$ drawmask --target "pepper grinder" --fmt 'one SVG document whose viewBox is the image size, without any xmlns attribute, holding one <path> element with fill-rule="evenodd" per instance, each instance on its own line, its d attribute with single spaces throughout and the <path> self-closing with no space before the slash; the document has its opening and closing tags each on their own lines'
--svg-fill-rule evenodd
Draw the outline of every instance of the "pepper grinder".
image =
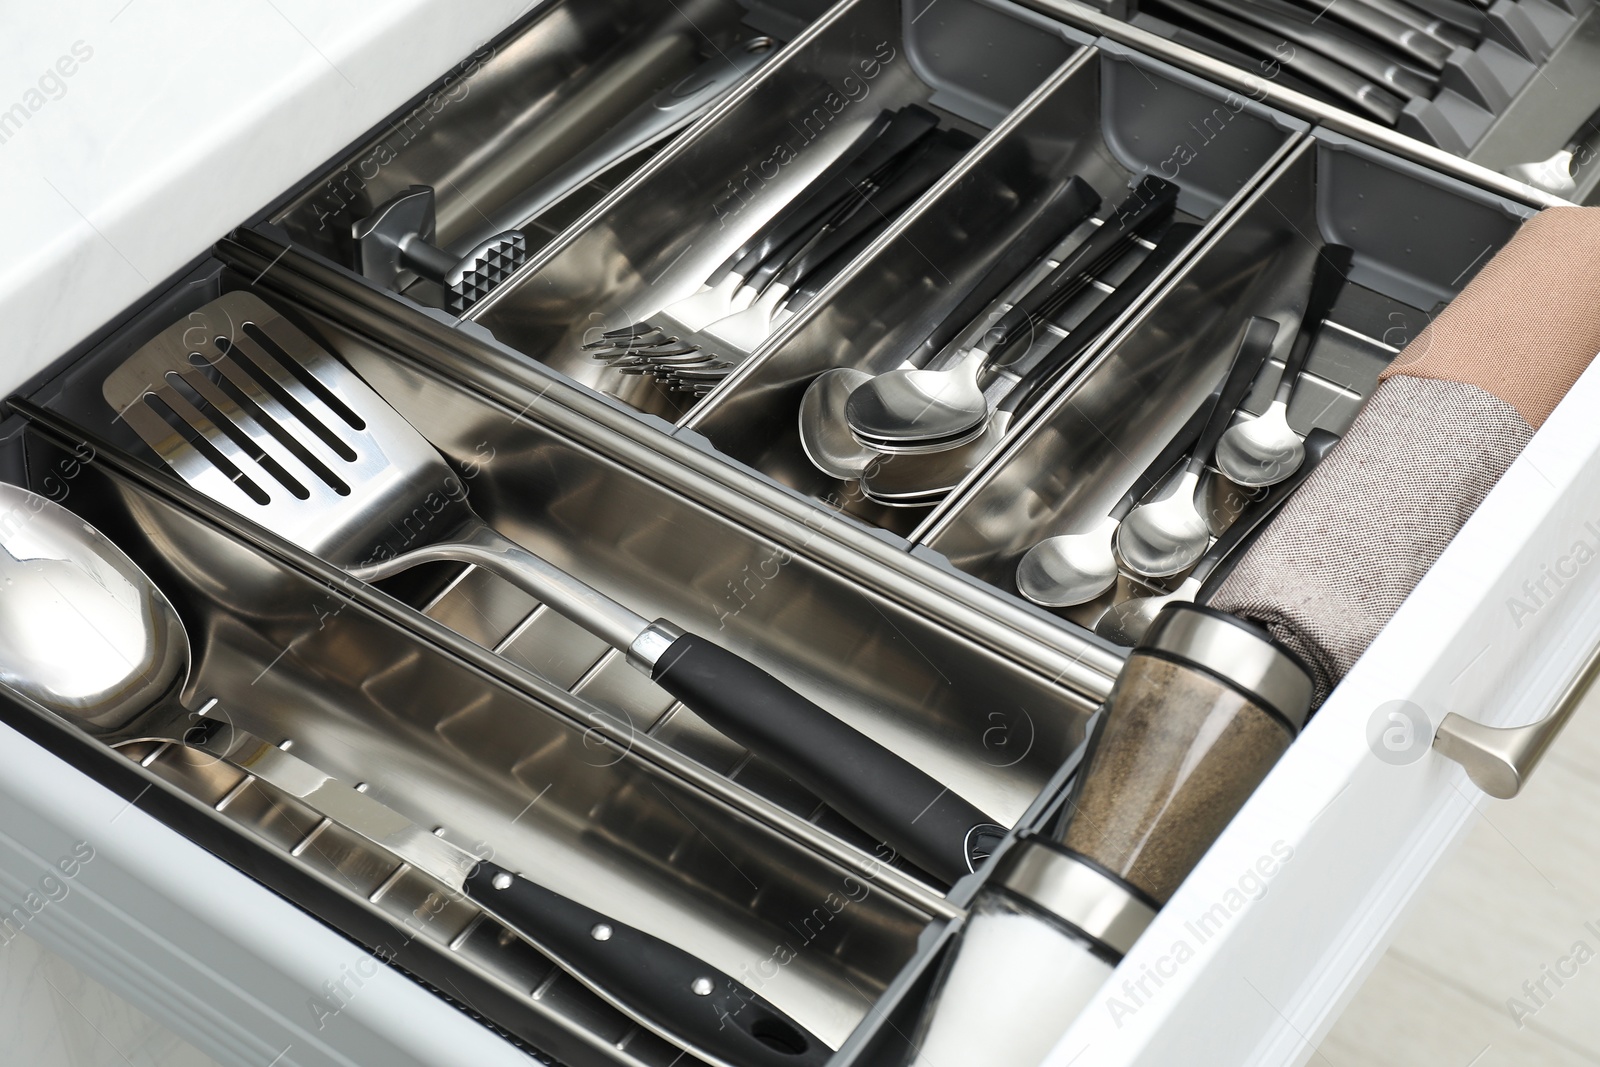
<svg viewBox="0 0 1600 1067">
<path fill-rule="evenodd" d="M 980 1062 L 1035 1067 L 1104 984 L 1116 966 L 1302 729 L 1310 711 L 1313 689 L 1310 671 L 1259 626 L 1202 606 L 1179 602 L 1165 607 L 1127 659 L 1094 731 L 1059 834 L 1032 836 L 1009 849 L 973 905 L 918 1025 L 910 1062 L 917 1067 Z"/>
</svg>

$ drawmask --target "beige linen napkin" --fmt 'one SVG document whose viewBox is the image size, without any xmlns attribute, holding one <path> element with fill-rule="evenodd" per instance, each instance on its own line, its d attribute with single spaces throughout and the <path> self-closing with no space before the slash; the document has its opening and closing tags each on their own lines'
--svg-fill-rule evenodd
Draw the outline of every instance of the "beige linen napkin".
<svg viewBox="0 0 1600 1067">
<path fill-rule="evenodd" d="M 1261 623 L 1312 667 L 1319 705 L 1359 657 L 1600 349 L 1600 208 L 1554 208 L 1529 220 L 1425 331 L 1398 355 L 1342 440 L 1310 476 L 1212 597 L 1209 605 Z"/>
</svg>

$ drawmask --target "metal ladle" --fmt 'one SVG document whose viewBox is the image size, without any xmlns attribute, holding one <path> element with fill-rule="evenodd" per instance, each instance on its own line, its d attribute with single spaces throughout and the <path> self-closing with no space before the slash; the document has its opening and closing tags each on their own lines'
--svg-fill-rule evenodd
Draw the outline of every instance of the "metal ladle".
<svg viewBox="0 0 1600 1067">
<path fill-rule="evenodd" d="M 1328 316 L 1349 274 L 1353 253 L 1349 247 L 1329 244 L 1318 257 L 1302 319 L 1271 404 L 1261 415 L 1243 420 L 1227 430 L 1218 442 L 1215 458 L 1219 469 L 1231 480 L 1242 487 L 1270 486 L 1288 477 L 1301 465 L 1306 453 L 1301 437 L 1288 424 L 1287 411 L 1322 323 Z"/>
<path fill-rule="evenodd" d="M 1129 598 L 1109 608 L 1095 625 L 1095 633 L 1120 645 L 1133 646 L 1141 640 L 1161 610 L 1170 603 L 1195 602 L 1214 577 L 1220 582 L 1222 568 L 1251 536 L 1273 516 L 1338 442 L 1338 436 L 1319 427 L 1307 435 L 1305 462 L 1288 479 L 1273 486 L 1268 494 L 1250 504 L 1198 562 L 1192 571 L 1176 589 L 1167 594 Z"/>
<path fill-rule="evenodd" d="M 1207 425 L 1174 487 L 1160 499 L 1136 507 L 1120 526 L 1117 533 L 1117 553 L 1132 572 L 1151 577 L 1171 576 L 1194 564 L 1206 550 L 1210 537 L 1209 525 L 1196 500 L 1201 475 L 1236 406 L 1242 401 L 1270 352 L 1278 327 L 1275 321 L 1255 315 L 1246 324 L 1223 387 L 1210 409 Z"/>
<path fill-rule="evenodd" d="M 187 745 L 266 782 L 470 899 L 569 969 L 582 982 L 648 1028 L 725 1062 L 819 1067 L 831 1050 L 755 992 L 691 954 L 522 878 L 431 833 L 356 788 L 332 778 L 307 762 L 221 719 L 186 710 L 179 697 L 189 678 L 192 644 L 172 603 L 117 545 L 65 508 L 18 486 L 0 484 L 0 685 L 85 729 L 113 748 L 144 739 Z"/>
</svg>

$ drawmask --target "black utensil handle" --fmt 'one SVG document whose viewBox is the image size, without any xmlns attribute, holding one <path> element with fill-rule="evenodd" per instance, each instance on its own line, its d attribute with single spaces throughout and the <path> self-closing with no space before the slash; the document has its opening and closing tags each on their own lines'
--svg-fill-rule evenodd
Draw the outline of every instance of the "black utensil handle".
<svg viewBox="0 0 1600 1067">
<path fill-rule="evenodd" d="M 651 678 L 729 738 L 775 764 L 849 820 L 936 878 L 952 883 L 973 869 L 972 854 L 976 840 L 995 827 L 985 814 L 916 766 L 817 706 L 757 666 L 703 638 L 688 633 L 676 639 L 657 661 Z"/>
<path fill-rule="evenodd" d="M 1263 495 L 1246 506 L 1239 516 L 1208 550 L 1192 571 L 1191 576 L 1202 584 L 1195 598 L 1195 603 L 1205 603 L 1242 557 L 1248 540 L 1252 544 L 1255 537 L 1338 442 L 1340 436 L 1319 428 L 1311 431 L 1305 439 L 1305 457 L 1300 467 L 1287 479 L 1271 487 Z"/>
<path fill-rule="evenodd" d="M 996 410 L 1015 414 L 1025 410 L 1049 390 L 1060 373 L 1153 285 L 1159 275 L 1189 244 L 1202 228 L 1185 222 L 1172 225 L 1153 249 L 1115 290 L 1109 294 L 1063 339 L 1040 359 L 996 406 Z M 1107 221 L 1106 228 L 1116 225 L 1114 221 Z"/>
<path fill-rule="evenodd" d="M 1297 49 L 1277 35 L 1260 30 L 1188 0 L 1159 0 L 1161 8 L 1175 13 L 1188 22 L 1202 26 L 1249 50 L 1276 61 L 1283 67 L 1341 97 L 1367 115 L 1392 127 L 1398 120 L 1404 105 L 1398 97 L 1345 67 L 1306 49 Z"/>
<path fill-rule="evenodd" d="M 906 150 L 936 127 L 938 120 L 932 113 L 914 105 L 896 112 L 880 112 L 873 122 L 788 205 L 746 242 L 734 256 L 734 269 L 747 278 L 765 259 L 795 236 L 812 228 L 837 205 L 840 198 L 852 193 L 857 183 L 889 159 Z"/>
<path fill-rule="evenodd" d="M 887 130 L 873 143 L 865 147 L 851 165 L 811 185 L 807 197 L 810 206 L 764 243 L 755 263 L 745 262 L 747 284 L 758 290 L 763 289 L 828 228 L 837 225 L 855 211 L 885 181 L 925 153 L 936 132 L 938 118 L 914 104 L 895 114 Z"/>
<path fill-rule="evenodd" d="M 1248 394 L 1271 352 L 1279 327 L 1275 320 L 1253 315 L 1245 324 L 1230 367 L 1213 409 L 1213 413 L 1196 445 L 1194 456 L 1201 460 L 1209 460 L 1213 455 L 1219 440 L 1230 424 L 1232 415 Z"/>
<path fill-rule="evenodd" d="M 624 924 L 484 860 L 465 881 L 466 894 L 497 918 L 526 937 L 568 969 L 689 1046 L 692 1051 L 705 1051 L 726 1062 L 757 1067 L 815 1067 L 826 1062 L 833 1051 L 751 988 L 672 944 Z"/>
<path fill-rule="evenodd" d="M 793 259 L 778 277 L 777 283 L 792 288 L 863 234 L 880 232 L 951 169 L 978 142 L 971 135 L 958 131 L 945 131 L 917 158 L 910 161 L 848 217 Z"/>
<path fill-rule="evenodd" d="M 1488 33 L 1489 23 L 1482 10 L 1463 0 L 1407 0 L 1413 7 L 1432 14 L 1468 36 L 1480 40 Z"/>
<path fill-rule="evenodd" d="M 1130 239 L 1146 236 L 1175 213 L 1179 189 L 1174 183 L 1153 176 L 1145 178 L 1126 199 L 1114 209 L 1111 216 L 1054 270 L 1020 299 L 988 332 L 992 353 L 997 354 L 1012 343 L 1016 334 L 1057 310 L 1086 284 L 1087 277 L 1102 271 L 1125 252 Z"/>
<path fill-rule="evenodd" d="M 1075 176 L 1068 179 L 1039 210 L 1034 218 L 976 278 L 964 283 L 970 285 L 953 308 L 945 311 L 943 303 L 932 301 L 899 333 L 907 340 L 896 358 L 883 358 L 882 366 L 894 366 L 907 361 L 922 366 L 962 333 L 982 312 L 993 304 L 1014 281 L 1042 265 L 1059 242 L 1098 211 L 1102 202 L 1098 193 L 1084 180 Z"/>
<path fill-rule="evenodd" d="M 1313 268 L 1312 281 L 1299 327 L 1281 377 L 1278 395 L 1287 401 L 1302 371 L 1323 322 L 1330 314 L 1347 280 L 1353 261 L 1353 250 L 1346 245 L 1325 245 L 1319 252 Z"/>
</svg>

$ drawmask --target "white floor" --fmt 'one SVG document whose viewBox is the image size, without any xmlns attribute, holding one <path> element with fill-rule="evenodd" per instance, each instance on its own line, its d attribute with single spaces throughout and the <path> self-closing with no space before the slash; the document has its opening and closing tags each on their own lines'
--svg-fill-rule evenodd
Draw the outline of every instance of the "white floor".
<svg viewBox="0 0 1600 1067">
<path fill-rule="evenodd" d="M 1308 1063 L 1341 1067 L 1552 1067 L 1600 1066 L 1600 773 L 1600 695 L 1591 695 L 1550 751 L 1521 796 L 1509 802 L 1486 801 L 1462 848 L 1442 866 L 1405 922 L 1395 943 Z"/>
<path fill-rule="evenodd" d="M 3 1037 L 0 1062 L 13 1067 L 217 1067 L 214 1061 L 114 993 L 23 933 L 0 948 L 0 1033 Z"/>
</svg>

